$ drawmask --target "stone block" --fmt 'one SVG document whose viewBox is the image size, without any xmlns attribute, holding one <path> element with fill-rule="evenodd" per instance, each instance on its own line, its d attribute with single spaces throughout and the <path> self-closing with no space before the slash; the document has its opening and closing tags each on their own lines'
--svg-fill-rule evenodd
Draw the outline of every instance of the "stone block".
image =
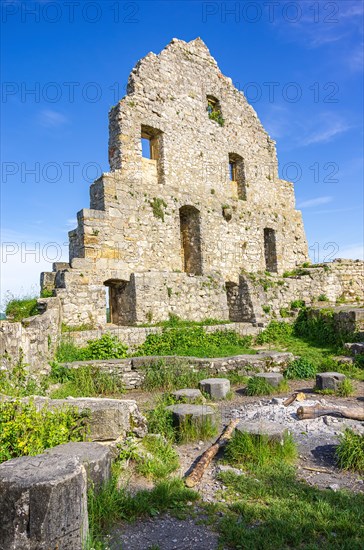
<svg viewBox="0 0 364 550">
<path fill-rule="evenodd" d="M 279 442 L 283 442 L 285 434 L 289 433 L 286 427 L 281 424 L 277 422 L 261 420 L 256 422 L 252 422 L 240 421 L 236 428 L 237 431 L 243 433 L 248 433 L 255 436 L 266 436 L 270 440 L 274 440 Z"/>
<path fill-rule="evenodd" d="M 124 436 L 131 431 L 142 438 L 147 432 L 146 420 L 141 414 L 134 400 L 122 400 L 103 398 L 84 398 L 50 399 L 37 397 L 34 401 L 38 409 L 46 406 L 50 409 L 57 408 L 74 407 L 81 411 L 89 411 L 90 414 L 89 423 L 90 428 L 89 437 L 92 441 L 99 441 L 114 440 Z"/>
<path fill-rule="evenodd" d="M 93 442 L 70 442 L 70 443 L 59 445 L 46 451 L 46 454 L 67 456 L 70 457 L 76 457 L 85 468 L 87 475 L 88 484 L 98 490 L 108 481 L 111 475 L 111 469 L 112 453 L 110 447 Z"/>
<path fill-rule="evenodd" d="M 339 385 L 346 377 L 344 374 L 333 372 L 326 372 L 322 373 L 318 373 L 316 376 L 316 388 L 320 390 L 331 390 L 335 391 L 338 389 Z"/>
<path fill-rule="evenodd" d="M 202 403 L 206 401 L 200 390 L 196 389 L 179 389 L 171 394 L 179 400 L 191 403 L 193 403 L 197 402 Z"/>
<path fill-rule="evenodd" d="M 177 404 L 166 407 L 166 410 L 172 411 L 174 423 L 177 427 L 178 426 L 189 420 L 196 423 L 201 425 L 208 420 L 214 423 L 217 423 L 217 412 L 213 407 L 206 405 L 182 404 Z"/>
<path fill-rule="evenodd" d="M 0 546 L 1 550 L 47 550 L 51 549 L 64 550 L 82 550 L 85 544 L 88 528 L 87 497 L 87 485 L 85 469 L 76 457 L 53 454 L 43 454 L 32 457 L 22 457 L 7 461 L 0 465 Z"/>
<path fill-rule="evenodd" d="M 207 379 L 201 380 L 199 384 L 202 391 L 206 392 L 211 398 L 215 400 L 224 399 L 230 390 L 230 380 L 223 378 L 211 378 Z"/>
<path fill-rule="evenodd" d="M 344 346 L 351 354 L 355 356 L 355 355 L 360 354 L 364 354 L 364 342 L 358 342 L 356 343 L 345 343 Z"/>
<path fill-rule="evenodd" d="M 283 380 L 283 375 L 279 373 L 265 372 L 267 373 L 258 373 L 254 376 L 256 377 L 265 379 L 269 384 L 275 387 L 278 387 L 279 385 Z"/>
</svg>

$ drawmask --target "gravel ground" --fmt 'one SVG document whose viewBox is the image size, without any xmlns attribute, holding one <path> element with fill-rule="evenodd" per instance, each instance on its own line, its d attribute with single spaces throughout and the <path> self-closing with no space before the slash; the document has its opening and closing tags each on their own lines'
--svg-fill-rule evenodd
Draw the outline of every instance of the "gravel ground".
<svg viewBox="0 0 364 550">
<path fill-rule="evenodd" d="M 296 467 L 298 477 L 320 488 L 329 488 L 333 490 L 346 489 L 356 492 L 364 492 L 364 483 L 361 475 L 340 471 L 335 464 L 335 447 L 339 440 L 339 436 L 347 426 L 364 433 L 364 423 L 355 421 L 328 416 L 310 420 L 299 421 L 295 413 L 299 405 L 309 406 L 317 404 L 339 407 L 364 407 L 364 383 L 357 383 L 356 393 L 354 397 L 344 399 L 328 396 L 317 396 L 307 386 L 307 382 L 297 381 L 290 384 L 292 391 L 304 391 L 307 399 L 299 403 L 295 402 L 288 407 L 282 406 L 287 394 L 271 398 L 246 397 L 241 389 L 236 391 L 231 402 L 222 402 L 218 404 L 223 424 L 233 418 L 238 417 L 245 421 L 271 420 L 279 423 L 290 431 L 298 446 L 299 456 Z M 184 520 L 174 518 L 167 514 L 159 517 L 139 521 L 133 524 L 123 524 L 114 529 L 110 535 L 109 543 L 112 550 L 204 550 L 216 550 L 218 546 L 218 537 L 211 527 L 199 524 L 204 512 L 195 507 L 191 509 L 191 518 Z M 201 482 L 196 488 L 204 502 L 224 502 L 221 492 L 225 488 L 217 478 L 219 454 L 206 471 Z M 210 444 L 212 440 L 193 444 L 182 445 L 177 448 L 180 456 L 180 468 L 178 474 L 182 477 Z M 132 478 L 129 485 L 133 488 Z M 140 480 L 135 483 L 137 489 Z"/>
</svg>

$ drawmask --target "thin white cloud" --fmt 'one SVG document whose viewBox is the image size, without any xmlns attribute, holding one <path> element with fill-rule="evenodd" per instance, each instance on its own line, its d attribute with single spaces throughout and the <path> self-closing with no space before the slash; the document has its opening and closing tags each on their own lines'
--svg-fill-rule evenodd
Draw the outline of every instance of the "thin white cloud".
<svg viewBox="0 0 364 550">
<path fill-rule="evenodd" d="M 326 204 L 332 201 L 334 197 L 328 196 L 320 196 L 322 197 L 318 197 L 304 201 L 298 203 L 297 207 L 300 208 L 309 208 L 317 206 L 322 204 Z"/>
<path fill-rule="evenodd" d="M 67 117 L 61 113 L 57 111 L 49 109 L 45 109 L 40 114 L 39 121 L 41 125 L 47 128 L 56 128 L 64 125 L 68 123 L 69 121 Z"/>
<path fill-rule="evenodd" d="M 350 126 L 346 121 L 339 120 L 326 121 L 326 127 L 321 128 L 310 133 L 301 141 L 302 145 L 309 145 L 313 144 L 329 142 L 335 137 L 349 130 Z"/>
</svg>

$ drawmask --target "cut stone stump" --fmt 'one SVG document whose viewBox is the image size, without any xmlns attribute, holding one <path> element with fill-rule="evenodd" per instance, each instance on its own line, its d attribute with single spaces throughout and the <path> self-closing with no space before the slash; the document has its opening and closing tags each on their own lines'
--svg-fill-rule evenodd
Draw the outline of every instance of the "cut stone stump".
<svg viewBox="0 0 364 550">
<path fill-rule="evenodd" d="M 89 420 L 89 432 L 88 436 L 91 441 L 100 441 L 115 440 L 120 437 L 124 437 L 128 432 L 132 432 L 139 437 L 143 437 L 147 432 L 147 425 L 146 420 L 140 412 L 135 400 L 127 399 L 95 398 L 80 398 L 50 399 L 43 397 L 35 397 L 34 402 L 38 410 L 47 407 L 50 409 L 58 409 L 68 407 L 74 407 L 81 411 L 88 411 L 90 415 Z"/>
<path fill-rule="evenodd" d="M 185 388 L 187 389 L 181 389 L 173 392 L 172 395 L 177 398 L 177 399 L 182 401 L 186 401 L 190 403 L 193 403 L 197 401 L 201 402 L 205 402 L 206 400 L 199 389 L 191 389 Z"/>
<path fill-rule="evenodd" d="M 265 379 L 269 384 L 275 387 L 278 387 L 279 385 L 283 380 L 283 376 L 281 373 L 277 373 L 267 372 L 265 373 L 258 373 L 254 376 L 256 377 Z"/>
<path fill-rule="evenodd" d="M 322 373 L 318 373 L 316 376 L 316 385 L 317 389 L 322 390 L 331 390 L 335 391 L 338 389 L 339 385 L 346 377 L 345 375 L 340 373 L 334 372 L 326 372 Z"/>
<path fill-rule="evenodd" d="M 230 380 L 223 378 L 211 378 L 207 379 L 201 380 L 199 384 L 202 391 L 206 392 L 210 397 L 214 400 L 224 399 L 230 390 Z"/>
<path fill-rule="evenodd" d="M 178 427 L 185 422 L 191 420 L 191 422 L 199 425 L 203 425 L 207 420 L 213 422 L 211 423 L 217 424 L 217 412 L 213 407 L 206 405 L 180 404 L 167 406 L 166 409 L 172 412 L 173 416 L 173 420 L 174 424 Z"/>
<path fill-rule="evenodd" d="M 83 550 L 86 541 L 88 528 L 87 497 L 87 482 L 85 469 L 76 457 L 53 454 L 43 454 L 32 457 L 21 457 L 7 461 L 0 465 L 0 546 L 1 550 L 47 550 L 56 548 L 60 550 Z"/>
<path fill-rule="evenodd" d="M 273 440 L 282 443 L 284 439 L 285 434 L 289 433 L 288 429 L 281 424 L 277 422 L 261 420 L 256 422 L 250 422 L 242 421 L 237 425 L 236 430 L 242 433 L 248 433 L 252 435 L 259 436 L 266 436 L 269 440 Z"/>
<path fill-rule="evenodd" d="M 59 445 L 46 451 L 46 454 L 59 455 L 78 458 L 85 468 L 87 475 L 88 484 L 96 490 L 98 490 L 110 479 L 111 473 L 111 469 L 112 453 L 110 447 L 93 442 L 70 442 L 70 443 Z"/>
</svg>

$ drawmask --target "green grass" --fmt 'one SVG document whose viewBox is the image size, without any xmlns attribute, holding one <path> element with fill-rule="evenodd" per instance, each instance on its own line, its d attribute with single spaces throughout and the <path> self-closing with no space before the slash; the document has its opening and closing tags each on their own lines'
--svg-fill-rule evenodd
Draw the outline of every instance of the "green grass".
<svg viewBox="0 0 364 550">
<path fill-rule="evenodd" d="M 315 550 L 358 550 L 363 548 L 364 534 L 364 495 L 340 491 L 320 490 L 296 479 L 294 468 L 283 463 L 265 468 L 257 468 L 249 475 L 237 476 L 232 473 L 221 474 L 221 478 L 228 491 L 222 494 L 229 504 L 220 509 L 224 515 L 216 525 L 216 514 L 213 521 L 220 533 L 225 547 L 238 550 L 267 550 L 288 549 Z"/>
<path fill-rule="evenodd" d="M 236 332 L 227 330 L 212 332 L 205 332 L 204 328 L 200 326 L 192 326 L 194 327 L 170 328 L 165 328 L 162 333 L 148 335 L 145 342 L 136 350 L 135 356 L 166 355 L 192 356 L 201 357 L 221 357 L 246 353 L 253 354 L 256 352 L 251 349 L 252 338 L 249 336 L 240 337 Z"/>
<path fill-rule="evenodd" d="M 175 362 L 166 364 L 166 362 L 162 359 L 143 368 L 144 372 L 143 389 L 147 391 L 158 389 L 162 389 L 165 391 L 171 391 L 184 388 L 197 388 L 200 380 L 209 377 L 209 373 L 206 369 L 196 370 L 191 368 L 189 364 L 180 360 L 176 359 Z"/>
<path fill-rule="evenodd" d="M 224 324 L 230 324 L 233 322 L 229 320 L 223 320 L 212 318 L 207 318 L 201 321 L 197 321 L 185 320 L 174 314 L 170 314 L 168 320 L 158 322 L 153 324 L 147 323 L 142 324 L 138 324 L 138 327 L 155 327 L 174 328 L 178 327 L 182 328 L 185 327 L 208 326 L 214 326 Z"/>
<path fill-rule="evenodd" d="M 347 397 L 351 396 L 354 392 L 354 387 L 350 379 L 347 378 L 338 384 L 338 388 L 336 392 L 336 394 L 340 397 Z"/>
<path fill-rule="evenodd" d="M 202 423 L 197 423 L 188 418 L 184 423 L 177 428 L 174 424 L 172 412 L 166 409 L 167 406 L 172 405 L 176 403 L 176 399 L 172 396 L 168 394 L 164 394 L 158 398 L 152 409 L 146 412 L 149 433 L 159 434 L 164 436 L 170 442 L 179 444 L 201 440 L 203 441 L 215 436 L 217 432 L 217 427 L 207 416 Z"/>
<path fill-rule="evenodd" d="M 291 436 L 287 434 L 284 437 L 282 442 L 275 440 L 270 440 L 266 435 L 257 435 L 239 431 L 235 431 L 234 435 L 228 443 L 225 452 L 225 458 L 227 462 L 253 470 L 256 466 L 263 467 L 293 462 L 297 456 L 297 451 L 296 446 Z"/>
<path fill-rule="evenodd" d="M 163 438 L 149 434 L 142 440 L 142 445 L 147 454 L 142 455 L 136 459 L 136 471 L 141 475 L 154 481 L 159 481 L 167 477 L 179 467 L 179 460 L 177 452 L 173 448 L 171 443 Z"/>
<path fill-rule="evenodd" d="M 37 303 L 37 297 L 26 296 L 22 298 L 17 298 L 11 297 L 7 302 L 5 310 L 6 318 L 14 322 L 18 322 L 24 319 L 38 314 Z"/>
<path fill-rule="evenodd" d="M 40 454 L 47 448 L 72 441 L 84 441 L 87 434 L 87 414 L 79 412 L 71 407 L 57 410 L 49 410 L 44 406 L 39 412 L 32 401 L 26 404 L 14 401 L 0 404 L 0 463 L 16 457 Z"/>
<path fill-rule="evenodd" d="M 56 362 L 52 364 L 52 369 L 49 378 L 51 382 L 63 384 L 59 388 L 51 392 L 50 397 L 54 399 L 62 399 L 69 396 L 76 397 L 88 397 L 109 396 L 116 397 L 125 393 L 125 388 L 121 379 L 116 375 L 105 372 L 94 366 L 85 366 L 75 369 L 69 369 L 60 365 Z"/>
<path fill-rule="evenodd" d="M 82 348 L 76 346 L 71 339 L 62 339 L 56 351 L 56 360 L 59 362 L 72 362 L 76 361 L 118 359 L 127 357 L 127 347 L 116 337 L 106 332 L 99 339 L 89 340 L 86 346 Z"/>
<path fill-rule="evenodd" d="M 285 380 L 280 383 L 277 387 L 275 387 L 269 383 L 266 379 L 259 377 L 253 377 L 248 380 L 246 388 L 246 394 L 249 396 L 253 396 L 272 395 L 272 394 L 285 392 L 289 390 L 289 386 Z"/>
<path fill-rule="evenodd" d="M 165 480 L 160 482 L 151 490 L 142 490 L 133 495 L 124 487 L 118 487 L 117 479 L 114 475 L 97 495 L 93 491 L 89 491 L 88 502 L 88 507 L 90 530 L 90 538 L 88 547 L 101 548 L 103 535 L 116 523 L 122 520 L 133 521 L 141 517 L 152 517 L 168 511 L 178 515 L 186 512 L 189 508 L 188 503 L 198 500 L 198 494 L 194 491 L 185 487 L 182 480 L 178 479 Z"/>
<path fill-rule="evenodd" d="M 346 429 L 340 437 L 340 442 L 336 450 L 336 457 L 340 468 L 360 472 L 358 473 L 364 474 L 364 435 L 356 433 L 352 430 Z"/>
<path fill-rule="evenodd" d="M 304 357 L 299 357 L 301 358 L 296 359 L 290 363 L 284 372 L 284 376 L 288 379 L 306 379 L 315 378 L 317 371 L 317 367 L 308 359 Z"/>
</svg>

